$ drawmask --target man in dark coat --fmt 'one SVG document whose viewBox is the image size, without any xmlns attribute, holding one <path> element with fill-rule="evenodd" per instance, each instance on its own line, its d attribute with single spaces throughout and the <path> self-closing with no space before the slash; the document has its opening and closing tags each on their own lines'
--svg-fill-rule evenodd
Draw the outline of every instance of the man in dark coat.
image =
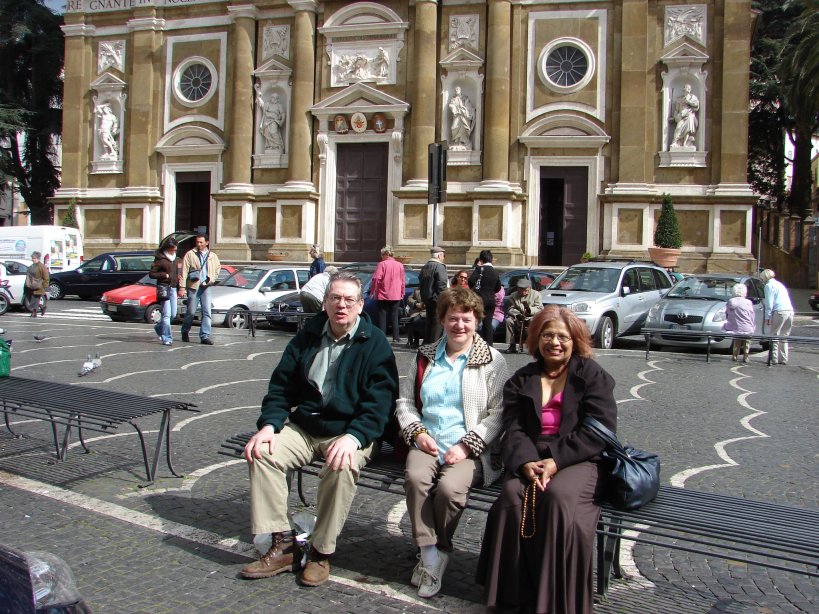
<svg viewBox="0 0 819 614">
<path fill-rule="evenodd" d="M 324 312 L 313 317 L 288 345 L 272 375 L 257 424 L 259 430 L 249 441 L 243 453 L 250 469 L 251 529 L 254 534 L 272 534 L 272 546 L 259 560 L 241 569 L 242 577 L 253 579 L 270 577 L 293 569 L 298 560 L 287 514 L 287 474 L 315 460 L 325 459 L 317 494 L 317 517 L 307 563 L 299 579 L 305 586 L 318 586 L 327 581 L 330 572 L 329 557 L 335 552 L 337 536 L 343 526 L 355 493 L 360 470 L 376 454 L 375 442 L 383 433 L 395 410 L 398 391 L 398 374 L 394 355 L 387 339 L 363 311 L 364 301 L 359 277 L 348 273 L 338 273 L 332 276 L 324 301 Z"/>
<path fill-rule="evenodd" d="M 442 335 L 442 329 L 436 313 L 438 296 L 447 288 L 447 271 L 443 261 L 446 252 L 440 246 L 434 246 L 431 250 L 431 256 L 422 268 L 419 275 L 419 280 L 421 299 L 426 308 L 426 329 L 423 343 L 428 344 L 437 340 Z"/>
<path fill-rule="evenodd" d="M 481 296 L 484 306 L 484 317 L 480 333 L 489 346 L 493 345 L 494 330 L 492 326 L 492 318 L 495 307 L 495 294 L 500 291 L 501 287 L 500 279 L 492 264 L 493 257 L 490 250 L 482 250 L 479 255 L 477 265 L 473 271 L 468 282 L 470 287 Z"/>
</svg>

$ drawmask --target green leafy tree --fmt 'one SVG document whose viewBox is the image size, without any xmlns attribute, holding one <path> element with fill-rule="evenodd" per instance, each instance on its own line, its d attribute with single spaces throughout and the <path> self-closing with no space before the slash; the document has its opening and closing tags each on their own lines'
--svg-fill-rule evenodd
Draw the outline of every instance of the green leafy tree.
<svg viewBox="0 0 819 614">
<path fill-rule="evenodd" d="M 62 18 L 52 12 L 39 0 L 0 0 L 0 113 L 0 177 L 5 181 L 12 178 L 31 212 L 33 224 L 46 224 L 52 222 L 52 208 L 49 200 L 59 185 L 59 170 L 55 167 L 57 141 L 61 130 L 62 73 L 63 65 L 64 41 L 61 29 Z"/>
<path fill-rule="evenodd" d="M 661 213 L 654 234 L 654 246 L 669 249 L 680 249 L 682 246 L 682 238 L 672 199 L 670 194 L 664 194 Z"/>
</svg>

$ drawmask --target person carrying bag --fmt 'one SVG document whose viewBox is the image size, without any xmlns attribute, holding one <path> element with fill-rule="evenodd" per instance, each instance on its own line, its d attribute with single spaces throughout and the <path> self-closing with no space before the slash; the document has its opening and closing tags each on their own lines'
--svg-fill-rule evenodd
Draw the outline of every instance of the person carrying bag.
<svg viewBox="0 0 819 614">
<path fill-rule="evenodd" d="M 43 316 L 45 314 L 47 306 L 47 289 L 50 280 L 48 270 L 40 260 L 41 256 L 40 252 L 35 251 L 31 253 L 32 264 L 28 269 L 24 290 L 23 304 L 28 311 L 30 311 L 31 317 L 36 317 L 38 309 Z"/>
</svg>

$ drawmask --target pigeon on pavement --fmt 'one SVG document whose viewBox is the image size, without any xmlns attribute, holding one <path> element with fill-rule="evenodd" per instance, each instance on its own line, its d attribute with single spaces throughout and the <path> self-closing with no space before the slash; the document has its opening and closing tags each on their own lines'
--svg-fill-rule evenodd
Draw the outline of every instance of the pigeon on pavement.
<svg viewBox="0 0 819 614">
<path fill-rule="evenodd" d="M 42 335 L 34 334 L 33 336 L 34 340 L 38 342 L 38 343 L 41 342 L 47 338 L 47 336 L 46 335 Z"/>
<path fill-rule="evenodd" d="M 90 354 L 88 354 L 87 359 L 83 364 L 79 373 L 78 372 L 78 376 L 83 377 L 94 371 L 97 367 L 92 360 Z"/>
<path fill-rule="evenodd" d="M 97 354 L 96 352 L 95 357 L 92 361 L 93 366 L 94 364 L 94 369 L 99 368 L 101 365 L 101 359 L 98 352 Z"/>
</svg>

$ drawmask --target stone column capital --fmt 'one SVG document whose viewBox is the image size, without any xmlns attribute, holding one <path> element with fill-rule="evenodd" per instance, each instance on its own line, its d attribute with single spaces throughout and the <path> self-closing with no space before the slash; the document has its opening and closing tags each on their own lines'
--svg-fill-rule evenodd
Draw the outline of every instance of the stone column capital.
<svg viewBox="0 0 819 614">
<path fill-rule="evenodd" d="M 93 37 L 96 32 L 96 27 L 94 26 L 83 23 L 71 24 L 62 25 L 61 28 L 63 30 L 65 37 Z"/>
<path fill-rule="evenodd" d="M 161 31 L 165 30 L 165 20 L 160 18 L 150 17 L 146 17 L 144 18 L 138 18 L 130 19 L 127 23 L 127 28 L 131 31 Z"/>
<path fill-rule="evenodd" d="M 241 5 L 232 5 L 227 7 L 228 13 L 233 23 L 238 19 L 246 18 L 255 20 L 259 11 L 254 4 L 243 4 Z"/>
<path fill-rule="evenodd" d="M 307 11 L 315 13 L 318 13 L 319 9 L 319 2 L 316 0 L 288 0 L 288 4 L 293 8 L 293 10 L 298 12 L 303 11 Z"/>
</svg>

